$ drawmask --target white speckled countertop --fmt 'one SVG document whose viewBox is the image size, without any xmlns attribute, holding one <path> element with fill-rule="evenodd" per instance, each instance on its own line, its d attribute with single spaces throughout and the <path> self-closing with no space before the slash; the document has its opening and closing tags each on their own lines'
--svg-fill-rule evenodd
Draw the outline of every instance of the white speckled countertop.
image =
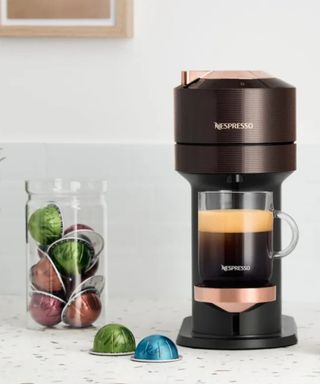
<svg viewBox="0 0 320 384">
<path fill-rule="evenodd" d="M 197 384 L 212 383 L 243 383 L 247 384 L 254 383 L 273 384 L 277 383 L 294 384 L 320 384 L 320 304 L 285 305 L 287 313 L 295 316 L 299 330 L 299 344 L 288 348 L 265 350 L 241 351 L 219 351 L 179 348 L 183 358 L 180 362 L 161 364 L 145 364 L 133 362 L 127 357 L 105 357 L 88 355 L 96 329 L 76 330 L 56 330 L 34 331 L 25 329 L 24 320 L 24 299 L 15 297 L 1 297 L 0 328 L 0 384 L 51 384 L 55 383 L 86 384 L 150 384 L 193 383 Z M 190 303 L 182 302 L 172 303 L 156 301 L 128 301 L 120 300 L 111 302 L 109 309 L 111 320 L 123 323 L 133 330 L 138 341 L 144 336 L 154 333 L 164 334 L 174 339 L 183 317 L 188 314 Z"/>
</svg>

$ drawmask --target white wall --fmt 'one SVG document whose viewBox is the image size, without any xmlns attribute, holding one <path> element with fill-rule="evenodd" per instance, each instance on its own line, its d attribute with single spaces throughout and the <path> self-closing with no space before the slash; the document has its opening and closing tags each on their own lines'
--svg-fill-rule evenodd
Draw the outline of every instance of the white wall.
<svg viewBox="0 0 320 384">
<path fill-rule="evenodd" d="M 131 40 L 83 39 L 0 39 L 0 142 L 8 158 L 0 167 L 0 250 L 1 266 L 0 293 L 22 293 L 24 289 L 24 179 L 47 177 L 106 177 L 109 182 L 109 254 L 111 295 L 118 296 L 134 294 L 141 296 L 184 296 L 190 294 L 190 252 L 189 189 L 187 183 L 173 171 L 173 113 L 172 90 L 179 82 L 181 68 L 241 69 L 263 69 L 297 86 L 298 100 L 299 170 L 284 183 L 284 209 L 297 218 L 301 232 L 301 241 L 294 255 L 284 260 L 284 297 L 289 300 L 319 301 L 318 272 L 320 265 L 318 240 L 320 227 L 316 214 L 320 209 L 319 196 L 320 179 L 318 175 L 320 142 L 318 103 L 320 57 L 319 50 L 320 24 L 318 20 L 320 8 L 317 0 L 305 2 L 290 0 L 232 0 L 135 0 L 135 37 Z M 121 234 L 131 224 L 132 229 L 127 246 L 123 246 Z M 127 282 L 125 286 L 119 277 L 124 275 Z M 67 145 L 62 143 L 85 143 L 80 145 Z M 150 219 L 147 224 L 143 219 L 146 214 Z M 120 210 L 124 201 L 127 211 Z"/>
<path fill-rule="evenodd" d="M 244 69 L 250 68 L 263 69 L 298 86 L 299 106 L 299 137 L 304 142 L 313 142 L 320 139 L 318 101 L 320 57 L 319 50 L 320 25 L 319 20 L 320 6 L 318 0 L 299 1 L 293 0 L 135 0 L 135 36 L 132 40 L 92 39 L 0 39 L 0 141 L 25 141 L 98 142 L 105 141 L 138 142 L 143 141 L 170 142 L 172 138 L 172 88 L 180 81 L 180 70 L 185 68 Z"/>
</svg>

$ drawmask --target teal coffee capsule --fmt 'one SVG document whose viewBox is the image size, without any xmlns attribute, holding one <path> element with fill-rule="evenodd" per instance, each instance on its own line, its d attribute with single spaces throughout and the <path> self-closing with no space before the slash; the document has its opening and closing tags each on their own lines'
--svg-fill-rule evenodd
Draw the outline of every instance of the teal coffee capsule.
<svg viewBox="0 0 320 384">
<path fill-rule="evenodd" d="M 150 335 L 141 340 L 137 346 L 134 356 L 132 358 L 133 361 L 146 362 L 171 362 L 176 361 L 181 359 L 181 356 L 179 356 L 177 348 L 175 344 L 172 340 L 165 336 L 159 335 Z"/>
</svg>

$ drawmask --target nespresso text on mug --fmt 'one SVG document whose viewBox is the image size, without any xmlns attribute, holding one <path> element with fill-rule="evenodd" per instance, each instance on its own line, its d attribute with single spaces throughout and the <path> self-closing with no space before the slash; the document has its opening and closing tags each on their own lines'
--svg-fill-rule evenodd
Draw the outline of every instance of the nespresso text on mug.
<svg viewBox="0 0 320 384">
<path fill-rule="evenodd" d="M 225 271 L 223 272 L 232 271 L 249 271 L 251 270 L 251 266 L 249 265 L 222 265 L 221 263 L 221 270 Z"/>
</svg>

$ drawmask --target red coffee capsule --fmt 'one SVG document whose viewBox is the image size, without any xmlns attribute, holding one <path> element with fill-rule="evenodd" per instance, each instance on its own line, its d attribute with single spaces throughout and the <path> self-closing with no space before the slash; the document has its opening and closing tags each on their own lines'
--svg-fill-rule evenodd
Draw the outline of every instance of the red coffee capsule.
<svg viewBox="0 0 320 384">
<path fill-rule="evenodd" d="M 42 258 L 31 268 L 31 280 L 32 284 L 37 290 L 52 293 L 58 293 L 62 291 L 65 293 L 65 287 L 60 274 L 56 268 L 54 264 L 48 255 L 44 254 Z"/>
<path fill-rule="evenodd" d="M 29 306 L 29 310 L 30 314 L 35 321 L 41 325 L 50 327 L 58 324 L 61 320 L 61 314 L 65 304 L 63 300 L 53 295 L 43 292 L 37 291 L 33 291 L 31 299 Z"/>
<path fill-rule="evenodd" d="M 63 322 L 73 327 L 78 328 L 82 328 L 87 327 L 93 324 L 98 318 L 101 312 L 101 302 L 99 296 L 96 291 L 89 290 L 87 291 L 83 291 L 72 297 L 66 305 L 62 313 L 62 317 Z"/>
</svg>

